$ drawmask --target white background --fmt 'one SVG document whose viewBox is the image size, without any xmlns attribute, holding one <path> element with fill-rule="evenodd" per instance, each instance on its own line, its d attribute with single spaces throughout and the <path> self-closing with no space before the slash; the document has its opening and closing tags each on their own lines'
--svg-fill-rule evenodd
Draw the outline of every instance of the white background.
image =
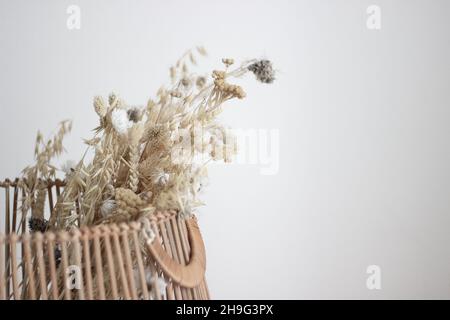
<svg viewBox="0 0 450 320">
<path fill-rule="evenodd" d="M 228 104 L 221 121 L 234 128 L 279 129 L 279 173 L 269 176 L 261 175 L 259 165 L 213 166 L 210 171 L 210 184 L 203 198 L 207 205 L 198 213 L 207 248 L 209 286 L 213 298 L 275 299 L 332 298 L 450 298 L 450 196 L 450 125 L 450 41 L 450 2 L 446 1 L 255 1 L 10 1 L 0 0 L 0 177 L 16 177 L 23 167 L 32 162 L 34 137 L 39 128 L 48 136 L 62 119 L 74 119 L 74 131 L 67 141 L 67 158 L 78 159 L 84 149 L 80 139 L 89 137 L 98 120 L 92 108 L 92 97 L 115 90 L 130 104 L 144 104 L 168 78 L 168 68 L 186 49 L 202 44 L 210 51 L 201 68 L 219 67 L 222 56 L 238 59 L 267 57 L 278 67 L 278 80 L 271 86 L 256 83 L 250 76 L 243 81 L 248 98 Z M 382 290 L 368 290 L 366 286 L 366 268 L 374 263 L 382 269 Z M 70 31 L 66 28 L 66 9 L 71 3 L 81 7 L 81 29 Z M 381 7 L 381 31 L 368 30 L 366 9 L 372 3 Z"/>
</svg>

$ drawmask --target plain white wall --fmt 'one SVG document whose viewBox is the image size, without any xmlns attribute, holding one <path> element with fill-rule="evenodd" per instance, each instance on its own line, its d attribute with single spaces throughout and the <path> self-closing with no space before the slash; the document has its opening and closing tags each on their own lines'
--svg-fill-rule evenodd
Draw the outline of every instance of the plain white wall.
<svg viewBox="0 0 450 320">
<path fill-rule="evenodd" d="M 213 298 L 450 298 L 450 199 L 450 125 L 450 81 L 449 1 L 368 1 L 364 0 L 308 1 L 199 1 L 104 1 L 12 1 L 0 0 L 0 123 L 1 177 L 15 177 L 32 159 L 35 134 L 38 129 L 49 135 L 61 119 L 74 119 L 74 129 L 66 144 L 68 154 L 63 157 L 77 159 L 84 149 L 80 139 L 89 137 L 98 120 L 92 109 L 92 97 L 115 90 L 131 104 L 144 104 L 168 78 L 168 67 L 187 49 L 202 43 L 210 52 L 202 65 L 203 70 L 220 66 L 221 57 L 243 58 L 264 57 L 271 59 L 279 70 L 277 82 L 269 86 L 256 83 L 250 76 L 242 82 L 249 97 L 229 104 L 222 117 L 223 122 L 235 128 L 279 129 L 279 172 L 274 175 L 262 175 L 259 165 L 213 166 L 210 170 L 210 184 L 203 198 L 207 205 L 198 213 L 207 248 L 209 285 Z M 71 3 L 81 7 L 81 30 L 66 29 L 66 9 Z M 381 7 L 381 30 L 370 30 L 366 28 L 367 8 L 371 3 Z M 370 265 L 381 266 L 382 290 L 368 290 L 366 268 Z"/>
</svg>

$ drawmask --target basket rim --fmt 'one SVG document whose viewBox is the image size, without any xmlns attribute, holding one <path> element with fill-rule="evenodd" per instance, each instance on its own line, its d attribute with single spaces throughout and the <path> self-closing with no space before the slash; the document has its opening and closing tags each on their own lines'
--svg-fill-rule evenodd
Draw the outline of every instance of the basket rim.
<svg viewBox="0 0 450 320">
<path fill-rule="evenodd" d="M 50 230 L 43 232 L 38 231 L 32 232 L 27 231 L 23 233 L 10 232 L 6 234 L 0 231 L 0 243 L 18 242 L 38 240 L 47 241 L 70 242 L 77 239 L 85 240 L 83 239 L 91 240 L 99 236 L 108 235 L 116 232 L 121 233 L 128 231 L 141 231 L 144 226 L 144 219 L 147 219 L 154 230 L 154 223 L 159 224 L 157 223 L 168 221 L 172 218 L 179 216 L 175 210 L 167 210 L 165 211 L 158 211 L 148 216 L 127 222 L 113 223 L 104 223 L 93 225 L 88 225 L 79 227 L 73 226 L 67 230 L 63 229 L 59 230 Z M 195 214 L 188 218 L 196 219 Z"/>
<path fill-rule="evenodd" d="M 19 186 L 19 182 L 23 182 L 26 183 L 27 179 L 25 178 L 17 178 L 13 179 L 5 178 L 4 180 L 0 180 L 0 188 L 14 187 Z M 47 187 L 54 187 L 52 186 L 64 187 L 66 184 L 65 180 L 62 180 L 58 178 L 56 179 L 50 179 L 44 180 L 40 178 L 39 177 L 38 181 L 47 183 Z"/>
<path fill-rule="evenodd" d="M 62 229 L 50 230 L 43 232 L 38 231 L 32 232 L 28 230 L 24 232 L 12 232 L 8 233 L 0 232 L 0 243 L 6 243 L 12 240 L 19 242 L 30 239 L 41 238 L 44 240 L 69 241 L 78 238 L 82 238 L 93 239 L 94 235 L 102 235 L 105 233 L 110 233 L 119 229 L 121 233 L 126 230 L 141 230 L 142 224 L 143 223 L 138 220 L 147 218 L 151 223 L 154 222 L 158 223 L 164 221 L 170 220 L 172 217 L 183 216 L 179 215 L 177 211 L 172 209 L 166 210 L 158 210 L 151 214 L 145 217 L 138 218 L 140 219 L 117 223 L 113 222 L 95 224 L 78 227 L 79 226 L 73 226 L 68 229 Z M 20 187 L 20 182 L 26 183 L 26 178 L 16 178 L 13 180 L 5 177 L 4 181 L 0 180 L 0 188 L 6 189 L 10 187 Z M 38 179 L 39 182 L 46 182 L 48 189 L 54 186 L 59 187 L 67 186 L 65 180 L 58 179 Z M 191 215 L 191 217 L 195 217 L 195 215 Z"/>
</svg>

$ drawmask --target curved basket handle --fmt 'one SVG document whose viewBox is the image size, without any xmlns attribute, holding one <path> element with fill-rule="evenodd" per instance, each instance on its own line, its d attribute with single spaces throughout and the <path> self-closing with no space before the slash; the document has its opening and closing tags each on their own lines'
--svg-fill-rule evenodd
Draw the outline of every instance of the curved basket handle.
<svg viewBox="0 0 450 320">
<path fill-rule="evenodd" d="M 190 219 L 186 219 L 187 233 L 191 250 L 189 263 L 186 266 L 181 264 L 172 259 L 164 249 L 159 241 L 155 240 L 150 243 L 147 243 L 147 247 L 151 255 L 156 261 L 162 269 L 163 273 L 169 277 L 175 282 L 184 287 L 191 288 L 198 286 L 203 281 L 206 268 L 206 260 L 205 249 L 198 225 L 195 218 Z"/>
</svg>

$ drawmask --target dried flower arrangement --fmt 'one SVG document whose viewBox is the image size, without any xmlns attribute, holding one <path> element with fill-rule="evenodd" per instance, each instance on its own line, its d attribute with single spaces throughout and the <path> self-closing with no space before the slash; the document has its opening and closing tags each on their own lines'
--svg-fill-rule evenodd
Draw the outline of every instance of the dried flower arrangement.
<svg viewBox="0 0 450 320">
<path fill-rule="evenodd" d="M 32 231 L 54 230 L 87 225 L 135 220 L 160 210 L 174 209 L 181 215 L 190 215 L 201 203 L 198 199 L 198 193 L 207 176 L 206 165 L 211 161 L 229 161 L 236 150 L 236 141 L 216 119 L 221 112 L 223 103 L 234 98 L 241 99 L 246 96 L 243 88 L 230 82 L 234 78 L 240 77 L 249 72 L 254 73 L 256 79 L 264 83 L 272 83 L 275 78 L 271 62 L 267 60 L 253 60 L 244 62 L 240 67 L 230 71 L 234 59 L 223 59 L 224 69 L 212 71 L 212 80 L 189 71 L 190 67 L 196 65 L 196 56 L 206 55 L 205 48 L 199 47 L 185 53 L 170 70 L 171 86 L 159 88 L 156 100 L 150 99 L 145 107 L 130 106 L 113 92 L 106 101 L 101 97 L 95 97 L 93 103 L 95 111 L 99 118 L 99 124 L 93 137 L 85 142 L 95 153 L 92 161 L 85 163 L 85 155 L 76 163 L 68 163 L 62 169 L 65 173 L 65 187 L 58 199 L 49 221 L 44 219 L 44 204 L 47 191 L 42 181 L 55 178 L 57 168 L 51 164 L 51 160 L 63 151 L 62 139 L 71 129 L 71 121 L 61 122 L 59 132 L 51 139 L 46 142 L 38 132 L 35 151 L 36 164 L 24 169 L 21 183 L 26 191 L 22 203 L 22 211 L 32 210 L 29 226 Z"/>
</svg>

